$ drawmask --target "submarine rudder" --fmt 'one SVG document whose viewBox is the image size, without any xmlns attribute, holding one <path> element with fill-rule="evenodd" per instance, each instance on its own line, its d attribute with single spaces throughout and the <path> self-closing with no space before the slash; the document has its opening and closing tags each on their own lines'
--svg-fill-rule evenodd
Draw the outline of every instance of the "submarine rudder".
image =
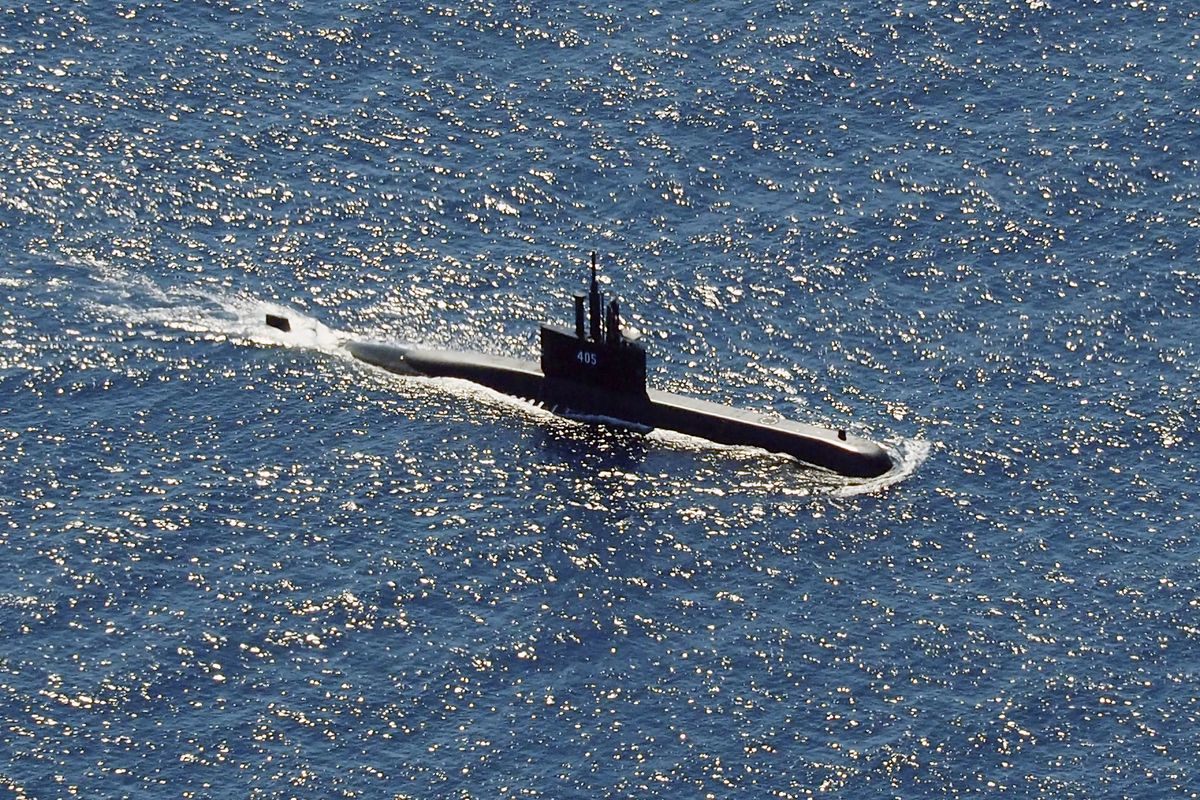
<svg viewBox="0 0 1200 800">
<path fill-rule="evenodd" d="M 270 313 L 265 314 L 265 323 L 270 327 L 275 328 L 283 332 L 291 332 L 291 327 L 290 320 L 286 317 L 281 315 Z"/>
</svg>

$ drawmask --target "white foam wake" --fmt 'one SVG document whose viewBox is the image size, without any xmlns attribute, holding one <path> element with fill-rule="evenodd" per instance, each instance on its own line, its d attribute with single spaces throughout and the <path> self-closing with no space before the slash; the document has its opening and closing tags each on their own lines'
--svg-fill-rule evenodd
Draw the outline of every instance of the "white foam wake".
<svg viewBox="0 0 1200 800">
<path fill-rule="evenodd" d="M 313 317 L 285 305 L 244 294 L 232 293 L 195 286 L 165 289 L 143 276 L 116 271 L 109 268 L 96 275 L 99 288 L 89 304 L 99 311 L 137 325 L 151 326 L 160 330 L 181 331 L 209 340 L 230 340 L 237 343 L 301 348 L 338 356 L 346 356 L 345 344 L 350 338 L 348 334 L 329 327 Z M 292 330 L 285 332 L 265 324 L 267 313 L 287 317 Z"/>
</svg>

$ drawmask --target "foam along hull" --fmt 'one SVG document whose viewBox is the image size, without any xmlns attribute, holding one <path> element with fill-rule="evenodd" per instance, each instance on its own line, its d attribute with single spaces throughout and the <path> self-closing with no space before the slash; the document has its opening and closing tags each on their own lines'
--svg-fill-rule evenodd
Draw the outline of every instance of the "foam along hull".
<svg viewBox="0 0 1200 800">
<path fill-rule="evenodd" d="M 874 478 L 889 471 L 893 465 L 888 453 L 877 443 L 842 432 L 785 420 L 771 414 L 756 413 L 652 389 L 644 395 L 609 392 L 572 381 L 546 378 L 535 363 L 470 352 L 436 351 L 357 341 L 348 343 L 349 352 L 359 360 L 398 374 L 465 379 L 507 394 L 538 402 L 553 410 L 601 415 L 648 427 L 669 430 L 724 444 L 750 446 L 793 456 L 802 461 L 849 477 Z"/>
</svg>

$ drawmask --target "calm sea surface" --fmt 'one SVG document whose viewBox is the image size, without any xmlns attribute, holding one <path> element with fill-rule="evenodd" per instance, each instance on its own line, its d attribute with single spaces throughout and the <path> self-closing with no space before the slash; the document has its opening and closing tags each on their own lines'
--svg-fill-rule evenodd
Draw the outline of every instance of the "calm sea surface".
<svg viewBox="0 0 1200 800">
<path fill-rule="evenodd" d="M 1200 347 L 1200 13 L 1184 2 L 957 2 L 525 3 L 19 0 L 0 6 L 0 788 L 13 798 L 1052 797 L 1192 797 L 1200 783 Z M 899 466 L 880 481 L 849 481 L 762 453 L 559 417 L 455 382 L 396 378 L 349 359 L 346 336 L 535 357 L 536 323 L 566 320 L 593 249 L 611 291 L 649 343 L 654 386 L 852 430 L 886 443 Z M 266 310 L 292 314 L 299 330 L 285 338 L 262 324 Z"/>
</svg>

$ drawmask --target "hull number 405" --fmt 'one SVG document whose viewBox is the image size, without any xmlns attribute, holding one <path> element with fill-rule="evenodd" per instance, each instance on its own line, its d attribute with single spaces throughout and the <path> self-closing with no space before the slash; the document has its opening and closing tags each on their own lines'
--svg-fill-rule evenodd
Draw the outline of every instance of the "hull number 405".
<svg viewBox="0 0 1200 800">
<path fill-rule="evenodd" d="M 589 366 L 596 366 L 598 363 L 598 358 L 597 353 L 585 351 L 578 351 L 576 358 L 579 363 Z"/>
</svg>

